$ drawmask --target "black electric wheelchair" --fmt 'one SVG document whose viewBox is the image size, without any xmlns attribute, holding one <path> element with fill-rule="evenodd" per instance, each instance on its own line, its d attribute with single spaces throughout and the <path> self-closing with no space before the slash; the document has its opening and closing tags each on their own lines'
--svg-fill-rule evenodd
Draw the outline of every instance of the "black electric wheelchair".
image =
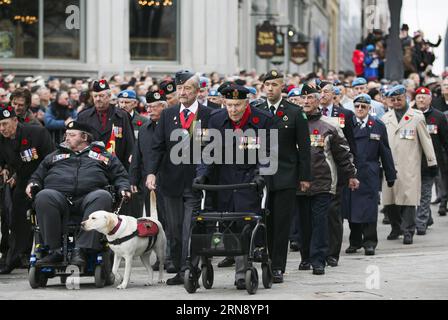
<svg viewBox="0 0 448 320">
<path fill-rule="evenodd" d="M 195 293 L 199 286 L 199 277 L 202 277 L 202 283 L 205 289 L 211 289 L 214 281 L 214 273 L 211 258 L 215 256 L 225 257 L 229 256 L 233 257 L 247 255 L 248 259 L 248 265 L 245 276 L 246 291 L 250 294 L 256 294 L 259 282 L 258 271 L 253 263 L 261 263 L 262 273 L 262 280 L 264 288 L 268 289 L 272 287 L 273 279 L 272 269 L 267 247 L 267 237 L 266 226 L 263 221 L 268 212 L 266 206 L 267 191 L 266 187 L 261 187 L 256 183 L 233 185 L 205 185 L 193 184 L 193 188 L 203 192 L 201 211 L 193 212 L 187 258 L 187 266 L 184 276 L 184 287 L 188 293 Z M 206 191 L 217 192 L 227 190 L 239 190 L 253 188 L 260 192 L 261 204 L 261 213 L 243 212 L 212 212 L 205 210 L 206 196 Z M 201 269 L 193 265 L 193 257 L 200 257 Z"/>
<path fill-rule="evenodd" d="M 35 289 L 42 288 L 47 286 L 48 279 L 59 277 L 61 284 L 65 284 L 70 277 L 73 277 L 73 285 L 79 285 L 81 277 L 93 277 L 95 286 L 100 288 L 114 284 L 115 278 L 112 272 L 113 257 L 113 253 L 109 247 L 105 237 L 101 239 L 102 250 L 87 252 L 87 262 L 85 267 L 79 268 L 70 264 L 70 258 L 75 245 L 77 236 L 81 228 L 82 216 L 73 216 L 68 213 L 63 216 L 62 249 L 63 261 L 59 263 L 51 263 L 43 264 L 38 261 L 48 254 L 48 249 L 43 243 L 37 219 L 37 215 L 34 209 L 30 209 L 27 214 L 33 228 L 34 238 L 30 261 L 28 277 L 31 288 Z M 39 190 L 32 190 L 33 200 Z M 114 208 L 116 205 L 116 198 L 114 195 Z M 108 189 L 112 194 L 113 190 Z M 119 208 L 120 208 L 123 202 L 121 202 Z"/>
</svg>

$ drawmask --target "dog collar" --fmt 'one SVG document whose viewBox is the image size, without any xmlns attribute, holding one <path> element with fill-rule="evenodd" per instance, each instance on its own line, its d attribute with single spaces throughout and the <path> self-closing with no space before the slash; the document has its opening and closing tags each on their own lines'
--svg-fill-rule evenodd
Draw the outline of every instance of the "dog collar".
<svg viewBox="0 0 448 320">
<path fill-rule="evenodd" d="M 110 233 L 107 234 L 110 236 L 111 236 L 115 234 L 117 232 L 121 225 L 122 221 L 122 220 L 119 216 L 118 218 L 118 222 L 114 228 L 112 229 Z"/>
</svg>

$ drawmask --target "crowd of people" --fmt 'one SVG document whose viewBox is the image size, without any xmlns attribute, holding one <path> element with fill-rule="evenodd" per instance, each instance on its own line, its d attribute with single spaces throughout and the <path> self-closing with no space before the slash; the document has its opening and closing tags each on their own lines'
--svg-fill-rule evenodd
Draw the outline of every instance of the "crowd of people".
<svg viewBox="0 0 448 320">
<path fill-rule="evenodd" d="M 128 76 L 115 75 L 97 80 L 76 78 L 70 79 L 31 77 L 16 82 L 13 75 L 0 76 L 0 169 L 2 178 L 1 209 L 1 274 L 7 274 L 20 267 L 27 267 L 32 241 L 31 227 L 25 216 L 33 198 L 44 242 L 48 249 L 44 262 L 62 261 L 61 243 L 62 213 L 69 211 L 85 218 L 98 209 L 112 210 L 112 197 L 103 189 L 112 184 L 119 196 L 130 199 L 121 212 L 138 217 L 150 215 L 149 191 L 156 190 L 158 216 L 166 232 L 169 244 L 166 266 L 153 265 L 154 269 L 164 267 L 175 276 L 167 281 L 168 285 L 183 284 L 192 213 L 200 207 L 200 195 L 192 189 L 192 183 L 233 184 L 250 182 L 265 183 L 268 189 L 267 247 L 256 248 L 263 254 L 268 254 L 272 262 L 274 283 L 281 283 L 286 269 L 288 250 L 300 251 L 302 259 L 298 270 L 312 270 L 315 275 L 325 274 L 326 266 L 337 267 L 342 248 L 343 222 L 348 219 L 350 227 L 350 242 L 345 252 L 351 255 L 363 247 L 365 255 L 374 255 L 378 244 L 377 225 L 380 201 L 383 207 L 384 221 L 392 226 L 388 240 L 396 240 L 402 235 L 404 245 L 412 245 L 415 233 L 423 237 L 433 222 L 430 207 L 432 185 L 436 183 L 440 204 L 439 214 L 446 217 L 448 196 L 448 77 L 427 83 L 419 74 L 412 73 L 400 83 L 369 76 L 365 68 L 361 78 L 359 71 L 284 75 L 275 69 L 261 75 L 245 71 L 233 76 L 209 75 L 185 71 L 157 78 L 139 70 Z M 243 164 L 202 164 L 174 163 L 170 156 L 177 142 L 170 139 L 172 132 L 181 128 L 192 141 L 199 140 L 203 149 L 209 144 L 208 129 L 239 131 L 254 130 L 258 138 L 227 141 L 223 149 L 231 145 L 245 153 Z M 213 209 L 225 212 L 261 212 L 260 193 L 249 190 L 218 192 Z M 277 130 L 278 171 L 270 175 L 263 175 L 263 161 L 252 141 L 259 142 L 261 129 Z M 73 264 L 83 266 L 86 262 L 86 250 L 98 249 L 99 236 L 93 232 L 81 232 L 71 259 Z M 219 263 L 220 268 L 236 264 L 235 287 L 244 290 L 247 259 L 228 257 Z M 248 163 L 249 152 L 256 152 L 256 163 Z M 193 152 L 190 144 L 186 146 L 187 153 Z"/>
</svg>

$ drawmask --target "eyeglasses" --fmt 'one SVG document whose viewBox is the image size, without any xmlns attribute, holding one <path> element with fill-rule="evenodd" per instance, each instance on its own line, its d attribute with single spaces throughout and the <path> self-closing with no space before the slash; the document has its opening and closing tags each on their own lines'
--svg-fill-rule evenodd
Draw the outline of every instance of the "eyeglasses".
<svg viewBox="0 0 448 320">
<path fill-rule="evenodd" d="M 404 98 L 390 98 L 390 100 L 392 103 L 396 102 L 400 102 L 404 101 Z"/>
<path fill-rule="evenodd" d="M 370 107 L 367 105 L 361 104 L 357 104 L 353 107 L 356 109 L 367 109 Z"/>
</svg>

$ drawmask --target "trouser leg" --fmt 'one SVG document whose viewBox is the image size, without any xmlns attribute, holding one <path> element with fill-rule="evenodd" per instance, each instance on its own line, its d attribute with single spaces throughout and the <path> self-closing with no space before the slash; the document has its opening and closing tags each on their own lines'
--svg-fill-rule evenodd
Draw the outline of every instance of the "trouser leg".
<svg viewBox="0 0 448 320">
<path fill-rule="evenodd" d="M 389 205 L 391 206 L 387 206 L 387 211 L 389 216 L 390 224 L 391 222 L 392 233 L 396 234 L 400 234 L 402 232 L 401 227 L 401 211 L 400 206 L 394 205 Z"/>
<path fill-rule="evenodd" d="M 430 217 L 431 211 L 430 205 L 432 193 L 432 187 L 434 182 L 434 178 L 426 176 L 422 176 L 421 198 L 420 205 L 417 209 L 416 218 L 416 226 L 418 230 L 426 230 L 428 222 Z"/>
<path fill-rule="evenodd" d="M 363 241 L 362 224 L 360 223 L 354 223 L 350 222 L 349 224 L 350 230 L 349 242 L 351 247 L 355 247 L 358 248 L 362 246 Z"/>
<path fill-rule="evenodd" d="M 363 248 L 369 247 L 373 247 L 374 249 L 376 248 L 378 243 L 377 228 L 377 222 L 372 222 L 374 223 L 366 223 L 362 224 L 363 244 Z"/>
<path fill-rule="evenodd" d="M 297 196 L 297 200 L 299 215 L 300 237 L 302 241 L 300 249 L 301 256 L 302 262 L 310 262 L 310 247 L 311 239 L 312 223 L 311 218 L 310 197 L 302 196 Z"/>
<path fill-rule="evenodd" d="M 341 191 L 338 186 L 337 194 L 332 198 L 328 212 L 328 219 L 329 241 L 329 249 L 327 255 L 338 259 L 340 254 L 342 244 L 343 234 L 343 222 L 341 210 Z"/>
<path fill-rule="evenodd" d="M 404 235 L 410 235 L 411 237 L 415 234 L 416 224 L 416 207 L 412 206 L 402 206 L 401 209 L 401 218 L 402 216 L 401 230 L 403 230 Z"/>
<path fill-rule="evenodd" d="M 312 230 L 310 248 L 310 257 L 313 267 L 324 267 L 326 263 L 326 258 L 328 251 L 328 212 L 332 197 L 330 194 L 322 194 L 311 197 L 311 210 Z"/>
</svg>

